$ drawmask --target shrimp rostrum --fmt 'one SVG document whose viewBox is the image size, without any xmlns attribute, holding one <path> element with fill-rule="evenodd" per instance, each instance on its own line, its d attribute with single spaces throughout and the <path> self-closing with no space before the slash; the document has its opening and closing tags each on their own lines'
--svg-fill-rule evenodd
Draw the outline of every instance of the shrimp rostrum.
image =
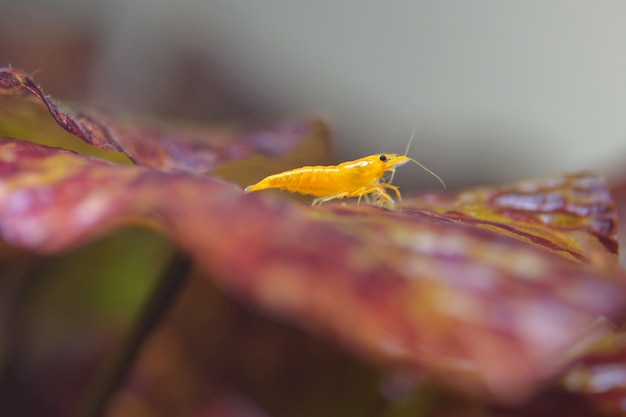
<svg viewBox="0 0 626 417">
<path fill-rule="evenodd" d="M 412 161 L 434 176 L 445 186 L 443 180 L 434 173 L 415 160 L 405 155 L 391 154 L 381 154 L 368 156 L 352 161 L 345 162 L 332 166 L 307 166 L 268 176 L 257 183 L 247 187 L 244 192 L 250 192 L 268 189 L 280 189 L 314 196 L 313 206 L 335 199 L 350 198 L 357 198 L 357 204 L 364 200 L 369 203 L 373 203 L 379 206 L 394 207 L 394 201 L 387 191 L 391 190 L 400 201 L 401 195 L 399 189 L 391 183 L 396 167 Z M 384 178 L 387 173 L 392 173 L 389 182 L 385 182 Z"/>
</svg>

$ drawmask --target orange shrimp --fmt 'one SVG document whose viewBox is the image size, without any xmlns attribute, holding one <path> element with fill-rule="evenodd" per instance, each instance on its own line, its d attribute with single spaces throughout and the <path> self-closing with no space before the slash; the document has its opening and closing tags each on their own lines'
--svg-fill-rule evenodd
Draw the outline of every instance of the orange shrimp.
<svg viewBox="0 0 626 417">
<path fill-rule="evenodd" d="M 400 201 L 401 195 L 399 189 L 390 183 L 397 167 L 408 162 L 413 162 L 438 179 L 445 189 L 445 183 L 440 177 L 420 163 L 406 155 L 414 135 L 412 135 L 404 155 L 392 154 L 384 154 L 367 156 L 353 161 L 344 162 L 333 166 L 307 166 L 268 176 L 257 183 L 244 188 L 246 193 L 268 189 L 277 189 L 311 195 L 316 197 L 311 205 L 317 205 L 334 199 L 349 198 L 358 198 L 357 205 L 363 197 L 368 203 L 372 201 L 379 206 L 394 207 L 394 199 L 387 193 L 387 189 L 393 191 Z M 388 172 L 392 173 L 389 183 L 383 181 L 383 177 Z"/>
</svg>

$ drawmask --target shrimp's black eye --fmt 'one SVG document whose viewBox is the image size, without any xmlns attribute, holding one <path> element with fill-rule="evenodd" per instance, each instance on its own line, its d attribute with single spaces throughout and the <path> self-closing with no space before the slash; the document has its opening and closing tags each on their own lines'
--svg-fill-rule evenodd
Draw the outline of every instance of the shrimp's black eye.
<svg viewBox="0 0 626 417">
<path fill-rule="evenodd" d="M 383 154 L 384 155 L 380 155 L 379 159 L 384 162 L 385 161 L 387 160 L 387 156 Z"/>
</svg>

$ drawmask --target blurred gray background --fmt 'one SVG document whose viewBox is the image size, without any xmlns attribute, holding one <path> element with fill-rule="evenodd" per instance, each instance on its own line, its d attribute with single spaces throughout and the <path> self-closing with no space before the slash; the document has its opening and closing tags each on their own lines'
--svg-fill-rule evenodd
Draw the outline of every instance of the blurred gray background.
<svg viewBox="0 0 626 417">
<path fill-rule="evenodd" d="M 220 0 L 206 1 L 192 0 L 164 1 L 130 0 L 93 3 L 76 0 L 58 0 L 46 3 L 32 0 L 3 0 L 5 36 L 46 43 L 57 28 L 82 31 L 89 40 L 83 95 L 72 91 L 67 95 L 132 111 L 209 120 L 224 118 L 244 118 L 279 121 L 319 114 L 327 118 L 336 137 L 336 160 L 347 160 L 378 152 L 403 152 L 412 129 L 417 125 L 417 135 L 409 154 L 439 174 L 453 187 L 482 183 L 498 183 L 565 171 L 592 169 L 608 173 L 620 171 L 626 150 L 626 1 L 403 1 L 371 2 L 357 0 L 300 2 L 286 0 L 246 1 Z M 412 165 L 399 171 L 396 178 L 402 187 L 438 188 L 438 182 Z M 40 68 L 37 79 L 40 83 L 52 62 L 33 59 L 25 64 Z M 19 66 L 21 58 L 5 48 L 1 63 Z"/>
</svg>

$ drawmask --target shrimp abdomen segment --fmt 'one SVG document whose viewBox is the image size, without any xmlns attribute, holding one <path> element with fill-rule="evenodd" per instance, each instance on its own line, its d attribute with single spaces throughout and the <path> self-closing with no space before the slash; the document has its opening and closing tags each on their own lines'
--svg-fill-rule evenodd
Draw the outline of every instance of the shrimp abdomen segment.
<svg viewBox="0 0 626 417">
<path fill-rule="evenodd" d="M 338 174 L 339 170 L 335 167 L 323 166 L 310 166 L 300 168 L 269 176 L 257 183 L 250 186 L 245 189 L 246 192 L 258 191 L 266 189 L 277 189 L 311 195 L 315 197 L 323 197 L 338 194 L 345 193 L 346 187 Z"/>
</svg>

